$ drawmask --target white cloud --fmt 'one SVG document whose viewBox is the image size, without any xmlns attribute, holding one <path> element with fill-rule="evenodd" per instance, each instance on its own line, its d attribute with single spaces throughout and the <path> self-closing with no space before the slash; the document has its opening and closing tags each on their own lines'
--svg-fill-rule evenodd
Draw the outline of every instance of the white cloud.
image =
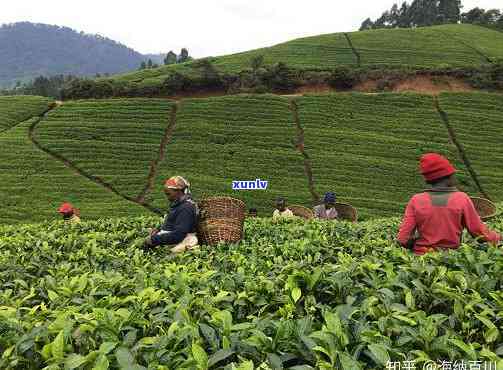
<svg viewBox="0 0 503 370">
<path fill-rule="evenodd" d="M 155 0 L 144 1 L 132 0 L 92 0 L 82 1 L 44 0 L 1 0 L 0 23 L 27 21 L 62 25 L 90 33 L 98 33 L 116 40 L 144 53 L 157 52 L 165 52 L 172 49 L 177 51 L 183 47 L 188 47 L 192 54 L 197 57 L 224 54 L 268 46 L 298 37 L 327 33 L 357 30 L 364 19 L 368 17 L 375 18 L 392 5 L 395 0 L 354 0 L 350 1 L 324 0 L 194 0 L 177 1 Z M 495 8 L 502 7 L 501 0 L 464 0 L 466 10 L 474 7 Z"/>
</svg>

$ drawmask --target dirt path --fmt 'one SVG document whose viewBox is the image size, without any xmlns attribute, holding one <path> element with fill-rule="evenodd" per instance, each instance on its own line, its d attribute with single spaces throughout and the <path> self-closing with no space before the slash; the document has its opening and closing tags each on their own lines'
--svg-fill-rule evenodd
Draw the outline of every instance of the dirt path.
<svg viewBox="0 0 503 370">
<path fill-rule="evenodd" d="M 301 153 L 304 158 L 304 171 L 307 177 L 309 190 L 315 204 L 319 203 L 320 197 L 316 192 L 314 184 L 314 180 L 312 170 L 311 162 L 310 158 L 306 152 L 305 147 L 305 139 L 304 130 L 300 122 L 300 119 L 298 113 L 298 107 L 295 99 L 290 99 L 290 110 L 292 111 L 295 125 L 297 130 L 297 136 L 296 149 Z"/>
<path fill-rule="evenodd" d="M 462 161 L 467 169 L 472 179 L 476 185 L 481 194 L 487 199 L 491 200 L 489 195 L 483 188 L 479 180 L 476 172 L 472 166 L 461 143 L 457 138 L 454 128 L 450 124 L 447 113 L 443 111 L 440 105 L 438 98 L 434 96 L 434 105 L 447 129 L 450 139 L 457 149 Z"/>
<path fill-rule="evenodd" d="M 0 130 L 0 135 L 17 127 L 24 123 L 25 123 L 31 120 L 37 116 L 33 116 L 25 120 L 21 121 L 17 123 L 12 126 L 2 130 Z M 40 114 L 40 116 L 44 116 L 56 106 L 54 105 L 58 103 L 56 102 L 48 106 L 48 108 Z M 61 102 L 60 102 L 61 104 L 63 103 Z"/>
<path fill-rule="evenodd" d="M 170 114 L 169 122 L 167 125 L 162 139 L 160 145 L 157 158 L 152 161 L 150 168 L 149 174 L 147 178 L 147 182 L 144 189 L 140 193 L 136 199 L 136 201 L 144 205 L 146 196 L 152 192 L 159 165 L 164 160 L 165 156 L 166 148 L 168 143 L 171 139 L 176 125 L 176 117 L 179 106 L 179 101 L 172 106 Z"/>
<path fill-rule="evenodd" d="M 30 125 L 28 136 L 33 145 L 54 159 L 62 163 L 76 174 L 84 177 L 120 197 L 126 200 L 141 206 L 153 213 L 160 215 L 163 215 L 162 211 L 149 205 L 138 202 L 136 199 L 126 196 L 121 193 L 110 184 L 109 184 L 100 178 L 92 175 L 81 169 L 73 163 L 64 157 L 41 145 L 35 137 L 35 132 L 37 127 L 43 120 L 50 111 L 62 105 L 62 104 L 55 103 L 55 104 Z"/>
<path fill-rule="evenodd" d="M 358 68 L 359 67 L 361 66 L 361 55 L 355 47 L 348 33 L 344 33 L 344 35 L 352 51 L 356 58 Z"/>
</svg>

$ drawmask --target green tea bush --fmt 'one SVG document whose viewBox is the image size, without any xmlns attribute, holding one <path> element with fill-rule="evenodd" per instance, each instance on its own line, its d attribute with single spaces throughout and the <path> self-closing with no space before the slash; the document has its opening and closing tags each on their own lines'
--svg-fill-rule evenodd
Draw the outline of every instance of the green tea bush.
<svg viewBox="0 0 503 370">
<path fill-rule="evenodd" d="M 357 224 L 295 220 L 273 222 L 269 219 L 246 220 L 243 240 L 238 244 L 203 247 L 174 257 L 161 248 L 148 255 L 138 248 L 149 227 L 158 222 L 156 218 L 122 218 L 67 225 L 60 222 L 0 228 L 0 367 L 12 369 L 255 369 L 384 369 L 388 361 L 416 361 L 418 367 L 428 360 L 475 360 L 495 362 L 502 366 L 503 256 L 501 249 L 480 245 L 468 238 L 458 251 L 417 256 L 397 246 L 393 240 L 399 220 L 383 220 Z M 497 218 L 491 226 L 502 232 L 503 222 Z"/>
<path fill-rule="evenodd" d="M 33 117 L 40 115 L 49 109 L 49 106 L 52 101 L 51 99 L 35 96 L 0 96 L 0 132 L 11 128 L 16 125 Z"/>
</svg>

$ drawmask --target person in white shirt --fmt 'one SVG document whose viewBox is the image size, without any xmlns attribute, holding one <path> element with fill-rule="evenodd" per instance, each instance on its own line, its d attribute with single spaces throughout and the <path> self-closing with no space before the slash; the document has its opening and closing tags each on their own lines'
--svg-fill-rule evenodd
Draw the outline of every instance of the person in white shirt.
<svg viewBox="0 0 503 370">
<path fill-rule="evenodd" d="M 273 219 L 286 218 L 292 217 L 294 216 L 292 211 L 291 210 L 287 208 L 287 203 L 285 199 L 283 198 L 278 198 L 276 201 L 276 208 L 274 212 L 273 213 Z"/>
</svg>

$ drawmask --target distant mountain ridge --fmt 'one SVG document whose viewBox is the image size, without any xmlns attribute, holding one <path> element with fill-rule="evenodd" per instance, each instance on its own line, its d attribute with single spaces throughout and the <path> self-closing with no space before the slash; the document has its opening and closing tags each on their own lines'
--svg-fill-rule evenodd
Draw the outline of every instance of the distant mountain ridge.
<svg viewBox="0 0 503 370">
<path fill-rule="evenodd" d="M 118 42 L 99 35 L 92 35 L 76 31 L 70 28 L 27 22 L 13 23 L 0 26 L 0 87 L 12 87 L 17 81 L 26 82 L 40 75 L 71 74 L 81 76 L 93 76 L 97 74 L 114 74 L 132 71 L 138 68 L 148 57 Z"/>
</svg>

